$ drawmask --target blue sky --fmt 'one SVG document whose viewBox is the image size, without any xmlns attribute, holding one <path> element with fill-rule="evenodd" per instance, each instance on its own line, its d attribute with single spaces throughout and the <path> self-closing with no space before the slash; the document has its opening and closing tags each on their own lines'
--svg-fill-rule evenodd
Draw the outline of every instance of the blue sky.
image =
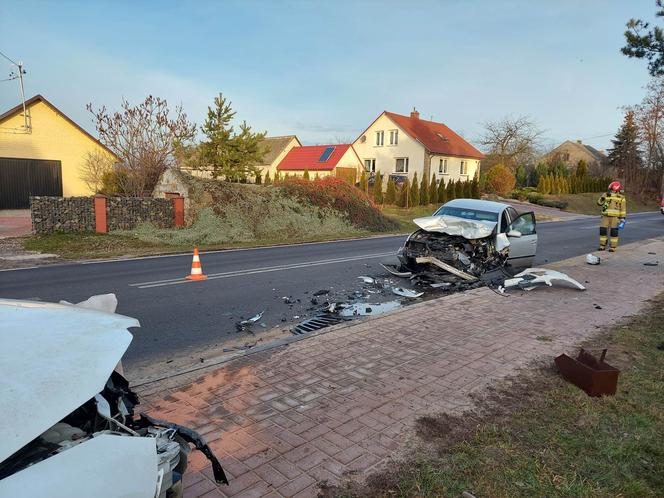
<svg viewBox="0 0 664 498">
<path fill-rule="evenodd" d="M 271 135 L 297 134 L 304 143 L 326 143 L 342 137 L 353 139 L 383 110 L 407 114 L 415 105 L 423 117 L 442 121 L 473 142 L 482 134 L 482 123 L 509 115 L 529 115 L 545 130 L 546 144 L 577 138 L 603 149 L 622 120 L 621 106 L 640 102 L 647 79 L 646 63 L 621 56 L 624 26 L 629 17 L 654 18 L 655 0 L 443 1 L 394 0 L 318 1 L 80 1 L 36 2 L 28 0 L 4 0 L 0 4 L 0 50 L 26 65 L 26 95 L 42 94 L 85 128 L 93 130 L 85 104 L 117 108 L 122 97 L 136 103 L 149 94 L 165 97 L 171 105 L 181 103 L 192 120 L 200 124 L 215 95 L 222 91 L 232 102 L 238 118 Z M 18 84 L 0 81 L 0 110 L 4 110 L 19 102 Z M 8 62 L 0 61 L 0 80 L 12 70 Z"/>
</svg>

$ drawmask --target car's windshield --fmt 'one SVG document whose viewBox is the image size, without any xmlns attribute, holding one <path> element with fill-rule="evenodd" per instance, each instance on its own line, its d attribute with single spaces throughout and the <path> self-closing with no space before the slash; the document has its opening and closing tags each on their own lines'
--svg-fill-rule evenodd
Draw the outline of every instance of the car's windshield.
<svg viewBox="0 0 664 498">
<path fill-rule="evenodd" d="M 466 219 L 479 221 L 498 222 L 498 214 L 491 212 L 473 209 L 461 207 L 443 206 L 434 213 L 434 215 L 444 215 L 453 216 Z"/>
</svg>

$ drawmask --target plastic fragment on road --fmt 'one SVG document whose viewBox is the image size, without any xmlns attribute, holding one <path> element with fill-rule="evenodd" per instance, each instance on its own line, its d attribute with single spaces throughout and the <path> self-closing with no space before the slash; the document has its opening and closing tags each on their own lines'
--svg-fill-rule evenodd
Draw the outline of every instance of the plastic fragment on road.
<svg viewBox="0 0 664 498">
<path fill-rule="evenodd" d="M 654 262 L 646 262 L 645 261 L 644 266 L 652 266 L 650 267 L 658 266 L 658 261 Z"/>
<path fill-rule="evenodd" d="M 599 257 L 589 253 L 589 254 L 586 255 L 586 263 L 592 265 L 599 265 L 601 261 Z"/>
<path fill-rule="evenodd" d="M 399 271 L 396 265 L 393 265 L 380 263 L 380 267 L 381 266 L 387 271 L 391 274 L 397 277 L 403 278 L 407 278 L 412 277 L 413 273 L 409 271 L 403 272 Z"/>
<path fill-rule="evenodd" d="M 423 292 L 417 292 L 411 289 L 404 288 L 400 287 L 393 287 L 392 292 L 396 295 L 408 298 L 416 298 L 420 297 L 425 293 Z"/>
<path fill-rule="evenodd" d="M 111 313 L 115 313 L 118 303 L 117 296 L 113 293 L 107 293 L 109 294 L 94 295 L 87 299 L 76 304 L 63 300 L 58 303 L 62 304 L 76 306 L 82 308 Z"/>
<path fill-rule="evenodd" d="M 512 278 L 505 280 L 503 284 L 498 290 L 507 290 L 517 288 L 525 290 L 531 290 L 538 287 L 551 287 L 556 283 L 566 283 L 579 290 L 587 290 L 584 286 L 564 273 L 554 270 L 542 268 L 530 268 L 516 275 Z"/>
<path fill-rule="evenodd" d="M 262 318 L 265 312 L 263 311 L 259 313 L 248 319 L 240 321 L 236 323 L 236 328 L 238 332 L 245 331 L 251 331 L 250 328 Z"/>
<path fill-rule="evenodd" d="M 371 277 L 367 276 L 358 276 L 357 278 L 362 280 L 364 284 L 373 284 L 375 283 L 375 279 Z"/>
<path fill-rule="evenodd" d="M 343 317 L 364 316 L 372 316 L 381 314 L 401 307 L 401 303 L 398 301 L 388 301 L 388 302 L 372 304 L 364 303 L 357 303 L 349 305 L 338 305 L 341 309 L 338 314 Z"/>
</svg>

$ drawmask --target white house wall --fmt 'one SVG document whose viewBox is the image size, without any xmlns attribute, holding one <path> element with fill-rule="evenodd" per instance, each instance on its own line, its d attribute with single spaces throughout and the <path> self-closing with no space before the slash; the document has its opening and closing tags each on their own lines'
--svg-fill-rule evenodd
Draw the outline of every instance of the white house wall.
<svg viewBox="0 0 664 498">
<path fill-rule="evenodd" d="M 431 161 L 431 173 L 435 174 L 438 181 L 442 179 L 446 182 L 460 180 L 465 181 L 469 181 L 474 179 L 479 168 L 480 161 L 476 159 L 451 156 L 433 155 Z M 439 170 L 440 159 L 447 159 L 447 174 L 440 173 Z M 467 175 L 461 175 L 460 170 L 462 161 L 466 161 L 467 167 Z"/>
<path fill-rule="evenodd" d="M 396 158 L 409 158 L 408 179 L 412 180 L 416 171 L 420 181 L 422 177 L 424 165 L 425 149 L 420 143 L 411 137 L 386 116 L 382 114 L 362 136 L 366 136 L 366 140 L 363 144 L 361 136 L 352 144 L 364 166 L 364 159 L 376 159 L 376 171 L 380 171 L 384 176 L 386 182 L 390 174 L 396 173 Z M 397 145 L 389 146 L 390 130 L 399 129 Z M 384 146 L 376 146 L 376 131 L 384 130 Z"/>
</svg>

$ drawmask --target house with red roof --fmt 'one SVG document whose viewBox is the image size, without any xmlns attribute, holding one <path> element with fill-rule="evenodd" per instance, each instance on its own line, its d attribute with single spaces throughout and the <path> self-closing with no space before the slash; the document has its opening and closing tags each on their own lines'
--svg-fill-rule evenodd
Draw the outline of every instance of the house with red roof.
<svg viewBox="0 0 664 498">
<path fill-rule="evenodd" d="M 481 152 L 445 124 L 421 119 L 418 111 L 414 110 L 409 116 L 383 111 L 360 135 L 352 145 L 361 159 L 365 170 L 370 173 L 381 171 L 386 182 L 389 176 L 400 177 L 408 177 L 411 182 L 416 172 L 420 182 L 423 175 L 429 179 L 434 174 L 437 180 L 443 179 L 446 183 L 452 180 L 471 180 L 479 175 L 480 163 L 484 156 Z"/>
<path fill-rule="evenodd" d="M 317 175 L 321 177 L 332 175 L 344 178 L 354 183 L 358 179 L 362 169 L 362 162 L 351 144 L 331 144 L 329 145 L 301 146 L 291 148 L 277 166 L 277 172 L 283 177 L 287 174 L 291 176 L 303 176 L 305 171 L 308 171 L 312 179 Z"/>
</svg>

